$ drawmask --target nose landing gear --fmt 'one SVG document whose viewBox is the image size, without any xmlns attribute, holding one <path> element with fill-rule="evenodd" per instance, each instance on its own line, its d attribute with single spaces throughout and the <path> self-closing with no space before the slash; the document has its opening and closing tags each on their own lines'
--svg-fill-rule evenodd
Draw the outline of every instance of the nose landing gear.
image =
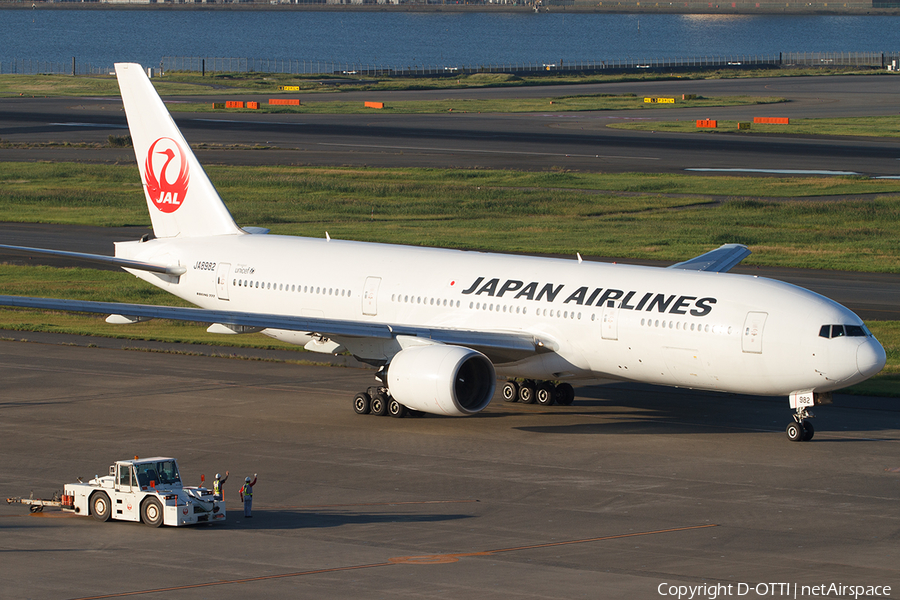
<svg viewBox="0 0 900 600">
<path fill-rule="evenodd" d="M 795 442 L 808 441 L 813 438 L 815 430 L 809 419 L 813 418 L 813 414 L 808 409 L 813 406 L 832 403 L 832 392 L 823 392 L 804 391 L 800 392 L 794 392 L 789 395 L 790 406 L 796 411 L 793 416 L 794 422 L 787 424 L 786 433 L 789 440 Z"/>
<path fill-rule="evenodd" d="M 808 419 L 814 416 L 804 408 L 798 410 L 794 417 L 795 421 L 788 424 L 786 431 L 787 436 L 790 441 L 807 441 L 811 440 L 814 434 L 814 428 L 812 424 Z"/>
</svg>

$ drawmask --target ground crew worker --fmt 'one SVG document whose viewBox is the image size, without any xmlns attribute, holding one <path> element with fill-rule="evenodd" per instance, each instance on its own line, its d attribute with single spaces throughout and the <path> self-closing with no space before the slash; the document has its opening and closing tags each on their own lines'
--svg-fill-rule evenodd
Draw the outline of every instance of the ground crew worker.
<svg viewBox="0 0 900 600">
<path fill-rule="evenodd" d="M 217 500 L 224 500 L 224 492 L 223 488 L 224 484 L 227 480 L 229 475 L 229 471 L 226 471 L 225 477 L 220 479 L 220 474 L 216 474 L 214 482 L 214 498 Z"/>
<path fill-rule="evenodd" d="M 240 490 L 241 498 L 244 505 L 244 514 L 245 518 L 252 518 L 251 510 L 252 508 L 252 503 L 253 487 L 257 481 L 257 476 L 255 473 L 252 480 L 249 476 L 245 478 L 245 483 Z"/>
</svg>

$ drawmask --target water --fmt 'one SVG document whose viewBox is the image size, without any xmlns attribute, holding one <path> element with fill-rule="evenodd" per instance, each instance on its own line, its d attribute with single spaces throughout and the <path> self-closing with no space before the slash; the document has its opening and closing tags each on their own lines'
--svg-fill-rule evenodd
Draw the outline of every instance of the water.
<svg viewBox="0 0 900 600">
<path fill-rule="evenodd" d="M 233 57 L 330 61 L 349 64 L 377 64 L 401 68 L 585 61 L 773 55 L 783 52 L 895 52 L 900 50 L 900 16 L 762 16 L 591 14 L 402 13 L 247 11 L 77 10 L 0 10 L 0 67 L 5 73 L 16 58 L 71 64 L 72 56 L 79 62 L 105 67 L 124 60 L 158 67 L 163 56 Z"/>
</svg>

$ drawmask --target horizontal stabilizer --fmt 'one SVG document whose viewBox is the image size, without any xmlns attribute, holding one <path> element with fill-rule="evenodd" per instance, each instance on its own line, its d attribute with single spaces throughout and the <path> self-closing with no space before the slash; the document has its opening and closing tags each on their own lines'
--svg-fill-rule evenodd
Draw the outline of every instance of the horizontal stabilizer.
<svg viewBox="0 0 900 600">
<path fill-rule="evenodd" d="M 0 245 L 0 249 L 27 256 L 53 256 L 58 258 L 69 259 L 128 268 L 137 270 L 164 274 L 178 277 L 187 271 L 186 267 L 178 265 L 164 265 L 102 255 L 36 248 L 5 245 Z"/>
<path fill-rule="evenodd" d="M 717 272 L 727 272 L 752 253 L 747 246 L 740 244 L 725 244 L 716 249 L 688 260 L 671 265 L 667 268 L 676 269 Z"/>
</svg>

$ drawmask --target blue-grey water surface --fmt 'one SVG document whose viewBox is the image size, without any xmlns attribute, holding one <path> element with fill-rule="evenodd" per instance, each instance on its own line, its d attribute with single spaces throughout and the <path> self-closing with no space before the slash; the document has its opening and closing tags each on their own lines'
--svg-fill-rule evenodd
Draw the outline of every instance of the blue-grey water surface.
<svg viewBox="0 0 900 600">
<path fill-rule="evenodd" d="M 103 67 L 123 60 L 156 67 L 163 56 L 236 57 L 330 61 L 349 64 L 375 64 L 396 67 L 568 62 L 585 61 L 775 55 L 781 52 L 894 52 L 900 49 L 900 16 L 763 16 L 584 14 L 437 13 L 240 11 L 76 10 L 0 10 L 0 64 L 25 59 L 67 63 L 73 59 Z"/>
</svg>

